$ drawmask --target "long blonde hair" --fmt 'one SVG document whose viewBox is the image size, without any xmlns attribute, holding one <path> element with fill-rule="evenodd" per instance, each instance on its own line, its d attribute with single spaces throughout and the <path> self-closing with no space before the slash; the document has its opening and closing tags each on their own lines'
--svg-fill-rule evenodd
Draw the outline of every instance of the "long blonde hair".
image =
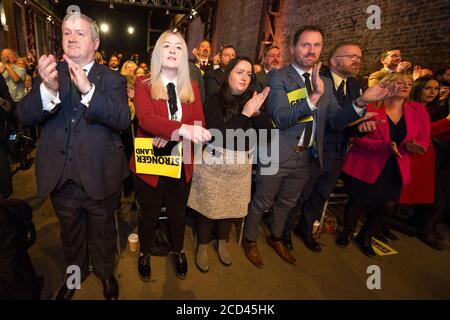
<svg viewBox="0 0 450 320">
<path fill-rule="evenodd" d="M 131 65 L 135 67 L 134 71 L 137 69 L 137 65 L 134 61 L 130 60 L 127 60 L 123 65 L 120 72 L 121 74 L 122 75 L 127 76 L 129 75 L 125 72 L 127 72 L 126 70 L 129 65 Z M 134 72 L 133 70 L 133 74 Z"/>
<path fill-rule="evenodd" d="M 383 82 L 393 81 L 400 80 L 398 79 L 404 80 L 405 78 L 412 79 L 412 77 L 410 74 L 401 72 L 394 72 L 385 76 L 380 82 L 380 84 L 385 83 Z M 378 109 L 382 107 L 383 105 L 384 100 L 380 100 L 382 101 L 376 101 L 374 104 L 374 109 Z M 405 102 L 408 101 L 408 98 L 405 98 Z"/>
<path fill-rule="evenodd" d="M 194 92 L 191 84 L 189 71 L 188 52 L 186 43 L 180 33 L 169 30 L 163 33 L 156 42 L 152 55 L 151 64 L 151 78 L 150 82 L 151 86 L 151 95 L 154 100 L 168 100 L 167 90 L 163 83 L 161 71 L 161 53 L 163 44 L 169 35 L 176 35 L 180 40 L 182 49 L 181 52 L 181 59 L 179 67 L 177 71 L 177 92 L 182 103 L 193 103 L 195 100 Z"/>
</svg>

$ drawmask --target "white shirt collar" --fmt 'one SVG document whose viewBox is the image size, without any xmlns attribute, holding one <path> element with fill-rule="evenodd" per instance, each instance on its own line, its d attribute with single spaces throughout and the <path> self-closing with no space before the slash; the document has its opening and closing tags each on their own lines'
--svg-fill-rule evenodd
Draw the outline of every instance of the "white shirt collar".
<svg viewBox="0 0 450 320">
<path fill-rule="evenodd" d="M 88 75 L 91 69 L 95 62 L 96 61 L 93 61 L 89 63 L 84 66 L 83 67 L 84 70 L 86 70 L 86 75 Z"/>
<path fill-rule="evenodd" d="M 294 68 L 303 79 L 303 75 L 306 71 L 307 72 L 311 75 L 312 71 L 312 69 L 307 71 L 304 70 L 299 67 L 293 63 L 292 64 L 292 65 Z"/>
<path fill-rule="evenodd" d="M 168 80 L 161 72 L 161 76 L 163 81 L 164 86 L 167 86 L 169 82 L 170 83 L 173 83 L 175 86 L 176 89 L 177 85 L 177 78 L 176 78 L 173 80 Z"/>
</svg>

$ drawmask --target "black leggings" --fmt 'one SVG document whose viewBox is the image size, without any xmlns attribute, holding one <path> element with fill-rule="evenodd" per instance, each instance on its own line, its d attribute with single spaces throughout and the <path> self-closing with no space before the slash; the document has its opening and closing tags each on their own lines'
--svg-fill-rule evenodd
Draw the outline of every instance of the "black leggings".
<svg viewBox="0 0 450 320">
<path fill-rule="evenodd" d="M 166 203 L 166 212 L 168 219 L 169 228 L 172 244 L 172 252 L 181 252 L 183 249 L 186 211 L 186 206 L 190 189 L 190 182 L 186 184 L 183 169 L 182 170 L 182 175 L 180 179 L 165 177 L 160 177 L 156 188 L 151 186 L 136 176 L 133 176 L 134 186 L 135 184 L 137 198 L 141 208 L 141 214 L 138 229 L 140 244 L 140 251 L 147 254 L 151 252 L 158 222 L 161 212 L 161 207 Z"/>
<path fill-rule="evenodd" d="M 198 244 L 205 244 L 209 243 L 211 239 L 227 240 L 232 226 L 233 219 L 217 219 L 213 220 L 206 217 L 199 213 L 197 213 L 196 224 L 197 228 Z M 212 234 L 215 228 L 215 236 Z"/>
<path fill-rule="evenodd" d="M 360 200 L 349 198 L 344 215 L 344 230 L 353 233 L 356 227 L 357 222 L 362 212 L 365 212 L 367 217 L 365 222 L 361 229 L 360 234 L 364 239 L 368 239 L 381 233 L 382 229 L 387 225 L 388 221 L 395 209 L 397 202 L 391 201 L 387 201 L 379 203 L 371 204 L 372 205 L 358 201 Z"/>
</svg>

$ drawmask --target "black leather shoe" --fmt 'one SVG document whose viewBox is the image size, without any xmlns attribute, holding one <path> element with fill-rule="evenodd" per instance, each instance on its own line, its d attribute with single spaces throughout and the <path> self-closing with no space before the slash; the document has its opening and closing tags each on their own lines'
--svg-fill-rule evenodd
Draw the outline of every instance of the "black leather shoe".
<svg viewBox="0 0 450 320">
<path fill-rule="evenodd" d="M 180 279 L 184 280 L 185 279 L 187 274 L 188 268 L 187 260 L 185 255 L 183 252 L 179 253 L 173 252 L 175 253 L 172 253 L 174 259 L 176 271 L 176 276 Z"/>
<path fill-rule="evenodd" d="M 369 239 L 363 238 L 359 233 L 358 235 L 355 239 L 355 240 L 360 248 L 361 251 L 367 256 L 371 258 L 377 257 L 376 256 L 376 254 L 372 246 L 372 243 L 370 237 Z"/>
<path fill-rule="evenodd" d="M 288 233 L 283 235 L 283 236 L 282 240 L 285 246 L 288 250 L 293 250 L 293 247 L 291 234 L 290 232 Z"/>
<path fill-rule="evenodd" d="M 73 297 L 76 291 L 76 289 L 75 288 L 71 289 L 70 290 L 67 286 L 66 280 L 67 282 L 67 278 L 65 278 L 55 297 L 55 300 L 71 300 Z"/>
<path fill-rule="evenodd" d="M 321 247 L 319 243 L 310 235 L 309 236 L 304 234 L 305 233 L 301 233 L 300 236 L 304 243 L 307 248 L 313 252 L 318 253 L 322 252 L 321 251 Z"/>
<path fill-rule="evenodd" d="M 443 251 L 445 248 L 443 242 L 438 239 L 434 237 L 430 234 L 425 234 L 423 235 L 419 235 L 418 238 L 424 243 L 430 247 L 434 249 L 439 251 Z"/>
<path fill-rule="evenodd" d="M 151 275 L 150 254 L 144 254 L 139 256 L 138 263 L 138 270 L 140 278 L 142 281 L 147 282 L 151 279 Z"/>
<path fill-rule="evenodd" d="M 106 301 L 107 300 L 117 300 L 119 295 L 119 289 L 117 281 L 113 275 L 111 277 L 105 280 L 102 280 L 103 288 L 103 293 Z"/>
<path fill-rule="evenodd" d="M 399 240 L 399 238 L 389 230 L 390 229 L 386 227 L 384 228 L 383 229 L 383 235 L 392 240 L 395 241 Z"/>
<path fill-rule="evenodd" d="M 352 238 L 352 233 L 345 231 L 341 232 L 336 239 L 336 245 L 341 248 L 345 248 L 349 245 L 350 241 Z"/>
</svg>

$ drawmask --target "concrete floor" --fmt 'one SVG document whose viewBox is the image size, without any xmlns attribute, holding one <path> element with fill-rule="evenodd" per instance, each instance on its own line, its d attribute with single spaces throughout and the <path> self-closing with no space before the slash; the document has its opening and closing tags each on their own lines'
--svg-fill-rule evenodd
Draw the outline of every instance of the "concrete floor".
<svg viewBox="0 0 450 320">
<path fill-rule="evenodd" d="M 124 242 L 116 273 L 120 288 L 120 299 L 148 299 L 152 300 L 167 299 L 181 300 L 204 299 L 266 299 L 270 300 L 301 299 L 450 299 L 450 227 L 441 226 L 447 237 L 445 251 L 439 252 L 429 248 L 415 238 L 396 233 L 401 239 L 392 245 L 400 253 L 395 255 L 382 256 L 371 259 L 363 255 L 353 242 L 347 249 L 339 249 L 334 242 L 334 235 L 323 234 L 319 240 L 324 250 L 319 254 L 312 253 L 294 236 L 294 247 L 293 254 L 297 259 L 297 265 L 290 265 L 279 258 L 273 249 L 268 246 L 265 240 L 266 228 L 261 225 L 258 245 L 265 264 L 264 269 L 257 269 L 246 258 L 242 248 L 238 246 L 236 232 L 237 228 L 233 228 L 228 246 L 233 258 L 233 266 L 227 267 L 221 265 L 212 244 L 209 249 L 210 271 L 204 275 L 195 266 L 192 227 L 186 226 L 185 249 L 189 265 L 187 280 L 177 280 L 170 257 L 152 257 L 152 280 L 147 284 L 138 279 L 137 266 L 137 252 L 131 252 Z M 64 273 L 64 260 L 59 231 L 59 224 L 49 199 L 41 201 L 32 198 L 35 193 L 34 167 L 26 171 L 19 171 L 14 177 L 14 198 L 29 199 L 37 209 L 33 215 L 37 230 L 37 242 L 29 251 L 37 273 L 45 278 L 42 299 L 51 299 L 61 283 Z M 82 288 L 75 294 L 75 299 L 103 299 L 101 281 L 91 274 L 82 284 Z M 123 199 L 119 224 L 123 242 L 127 240 L 124 235 L 133 230 L 136 213 L 131 210 L 131 204 Z M 369 290 L 365 284 L 369 275 L 366 270 L 369 265 L 378 265 L 381 270 L 381 289 Z"/>
</svg>

